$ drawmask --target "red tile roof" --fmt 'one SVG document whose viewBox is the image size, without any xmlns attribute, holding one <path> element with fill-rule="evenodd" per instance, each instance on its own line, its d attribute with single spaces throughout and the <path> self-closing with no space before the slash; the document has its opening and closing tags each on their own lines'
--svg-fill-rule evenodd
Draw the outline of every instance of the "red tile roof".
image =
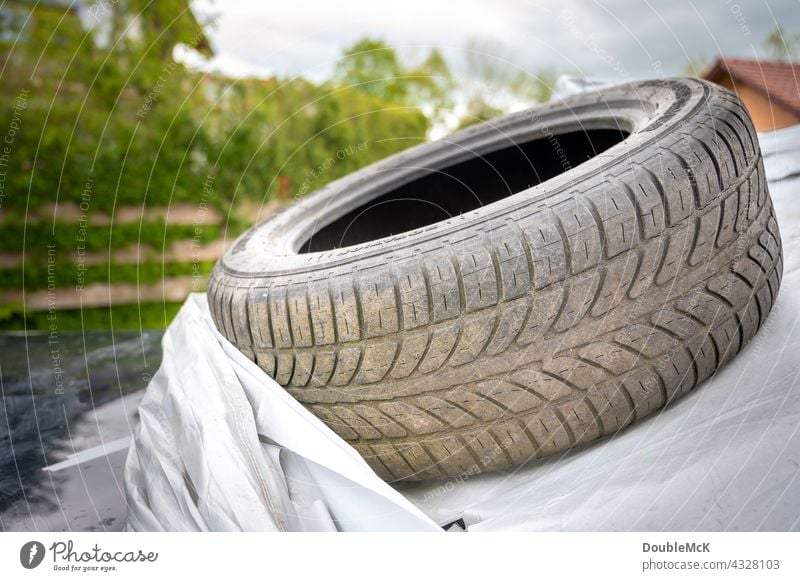
<svg viewBox="0 0 800 581">
<path fill-rule="evenodd" d="M 728 73 L 735 83 L 743 83 L 762 93 L 771 100 L 796 113 L 800 114 L 800 64 L 782 61 L 755 60 L 732 58 L 719 58 L 710 70 L 703 75 L 705 79 L 715 82 Z"/>
</svg>

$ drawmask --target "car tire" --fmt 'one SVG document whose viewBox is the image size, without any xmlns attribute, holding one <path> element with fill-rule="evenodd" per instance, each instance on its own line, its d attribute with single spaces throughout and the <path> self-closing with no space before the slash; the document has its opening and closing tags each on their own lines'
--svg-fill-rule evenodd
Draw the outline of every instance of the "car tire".
<svg viewBox="0 0 800 581">
<path fill-rule="evenodd" d="M 580 95 L 473 126 L 440 140 L 420 144 L 327 185 L 246 232 L 224 254 L 211 275 L 207 294 L 213 320 L 223 335 L 350 444 L 387 481 L 438 479 L 518 466 L 531 459 L 556 454 L 616 432 L 656 412 L 710 377 L 748 343 L 767 317 L 778 293 L 782 271 L 781 243 L 753 125 L 740 100 L 726 89 L 695 79 L 672 79 L 635 83 Z"/>
</svg>

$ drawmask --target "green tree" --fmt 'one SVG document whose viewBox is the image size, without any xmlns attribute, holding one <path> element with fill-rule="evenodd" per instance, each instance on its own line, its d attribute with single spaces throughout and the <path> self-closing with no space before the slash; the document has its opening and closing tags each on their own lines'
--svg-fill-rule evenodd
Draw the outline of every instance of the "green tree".
<svg viewBox="0 0 800 581">
<path fill-rule="evenodd" d="M 701 77 L 704 73 L 708 71 L 712 64 L 712 60 L 702 55 L 701 57 L 693 58 L 688 61 L 681 71 L 681 74 L 690 77 Z"/>
<path fill-rule="evenodd" d="M 466 114 L 461 117 L 457 128 L 461 129 L 477 123 L 489 120 L 502 114 L 502 110 L 487 103 L 481 95 L 475 95 L 468 101 Z"/>
<path fill-rule="evenodd" d="M 183 178 L 197 179 L 202 173 L 196 156 L 191 156 L 198 127 L 187 106 L 182 106 L 186 89 L 190 87 L 189 72 L 180 64 L 164 58 L 164 44 L 196 37 L 196 22 L 188 18 L 173 18 L 162 26 L 160 41 L 153 22 L 168 15 L 168 9 L 188 11 L 188 1 L 163 3 L 141 2 L 98 3 L 97 13 L 90 12 L 89 18 L 109 23 L 110 36 L 102 42 L 97 38 L 103 28 L 95 20 L 87 29 L 71 7 L 55 7 L 18 3 L 17 9 L 30 12 L 29 25 L 20 35 L 4 43 L 0 49 L 6 57 L 7 68 L 0 80 L 4 93 L 13 95 L 27 86 L 32 96 L 14 145 L 14 164 L 8 187 L 16 193 L 6 204 L 11 208 L 37 207 L 48 202 L 79 200 L 89 176 L 95 175 L 91 209 L 108 211 L 115 203 L 140 204 L 152 193 L 161 203 L 173 195 L 185 198 L 193 189 Z M 139 19 L 143 33 L 132 34 L 131 23 Z M 5 108 L 13 108 L 14 102 L 4 101 Z"/>
<path fill-rule="evenodd" d="M 349 87 L 391 103 L 403 104 L 421 108 L 432 121 L 437 122 L 446 110 L 452 106 L 453 79 L 448 64 L 439 49 L 432 49 L 419 64 L 411 65 L 402 63 L 395 50 L 381 40 L 365 38 L 346 48 L 336 67 L 332 81 L 339 86 Z"/>
<path fill-rule="evenodd" d="M 345 50 L 343 55 L 336 65 L 333 80 L 340 85 L 349 86 L 387 101 L 404 103 L 408 95 L 408 88 L 403 69 L 400 64 L 396 52 L 384 42 L 378 39 L 364 38 Z"/>
<path fill-rule="evenodd" d="M 409 101 L 423 109 L 434 123 L 442 122 L 444 114 L 453 107 L 453 94 L 456 88 L 456 84 L 451 73 L 449 66 L 440 50 L 433 48 L 420 64 L 410 69 L 407 74 Z"/>
<path fill-rule="evenodd" d="M 516 101 L 532 105 L 546 102 L 551 98 L 557 75 L 553 69 L 547 68 L 535 71 L 530 71 L 515 64 L 513 57 L 508 49 L 499 43 L 478 38 L 474 38 L 467 41 L 465 48 L 465 77 L 469 80 L 460 88 L 467 95 L 468 109 L 466 116 L 459 122 L 462 127 L 486 119 L 503 110 L 503 102 Z"/>
<path fill-rule="evenodd" d="M 140 20 L 140 36 L 136 44 L 146 48 L 162 61 L 171 59 L 175 46 L 182 44 L 191 47 L 206 56 L 211 56 L 211 47 L 201 23 L 197 21 L 187 0 L 128 0 L 124 4 L 120 3 L 115 6 L 115 11 L 125 11 L 125 16 L 136 15 Z"/>
<path fill-rule="evenodd" d="M 773 58 L 781 60 L 791 60 L 798 57 L 798 46 L 800 46 L 800 33 L 787 33 L 782 26 L 778 25 L 768 34 L 763 44 L 764 47 Z"/>
</svg>

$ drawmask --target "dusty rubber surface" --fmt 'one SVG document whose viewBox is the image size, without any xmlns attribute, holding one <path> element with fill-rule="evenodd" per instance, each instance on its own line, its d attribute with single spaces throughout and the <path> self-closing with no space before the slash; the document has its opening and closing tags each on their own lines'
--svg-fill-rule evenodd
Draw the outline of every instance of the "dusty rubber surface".
<svg viewBox="0 0 800 581">
<path fill-rule="evenodd" d="M 208 297 L 214 319 L 222 333 L 321 419 L 353 445 L 385 480 L 434 479 L 512 467 L 613 433 L 653 413 L 708 378 L 752 338 L 769 313 L 778 291 L 782 271 L 781 244 L 753 127 L 740 101 L 727 91 L 697 80 L 678 79 L 628 85 L 507 116 L 411 149 L 333 183 L 245 233 L 220 260 L 211 277 Z M 579 135 L 602 141 L 592 157 Z M 431 195 L 448 219 L 424 208 Z M 407 204 L 419 188 L 419 212 Z"/>
</svg>

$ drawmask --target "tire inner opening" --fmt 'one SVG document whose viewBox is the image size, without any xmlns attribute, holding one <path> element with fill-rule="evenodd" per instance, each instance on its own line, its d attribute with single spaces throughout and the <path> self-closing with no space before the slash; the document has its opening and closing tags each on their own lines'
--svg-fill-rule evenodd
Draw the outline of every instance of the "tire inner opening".
<svg viewBox="0 0 800 581">
<path fill-rule="evenodd" d="M 360 244 L 433 224 L 492 203 L 529 188 L 571 169 L 599 154 L 625 139 L 628 133 L 617 129 L 594 129 L 554 135 L 548 133 L 542 138 L 511 146 L 480 156 L 475 156 L 453 165 L 437 169 L 420 167 L 421 176 L 373 199 L 317 231 L 300 248 L 299 253 L 317 252 Z"/>
</svg>

